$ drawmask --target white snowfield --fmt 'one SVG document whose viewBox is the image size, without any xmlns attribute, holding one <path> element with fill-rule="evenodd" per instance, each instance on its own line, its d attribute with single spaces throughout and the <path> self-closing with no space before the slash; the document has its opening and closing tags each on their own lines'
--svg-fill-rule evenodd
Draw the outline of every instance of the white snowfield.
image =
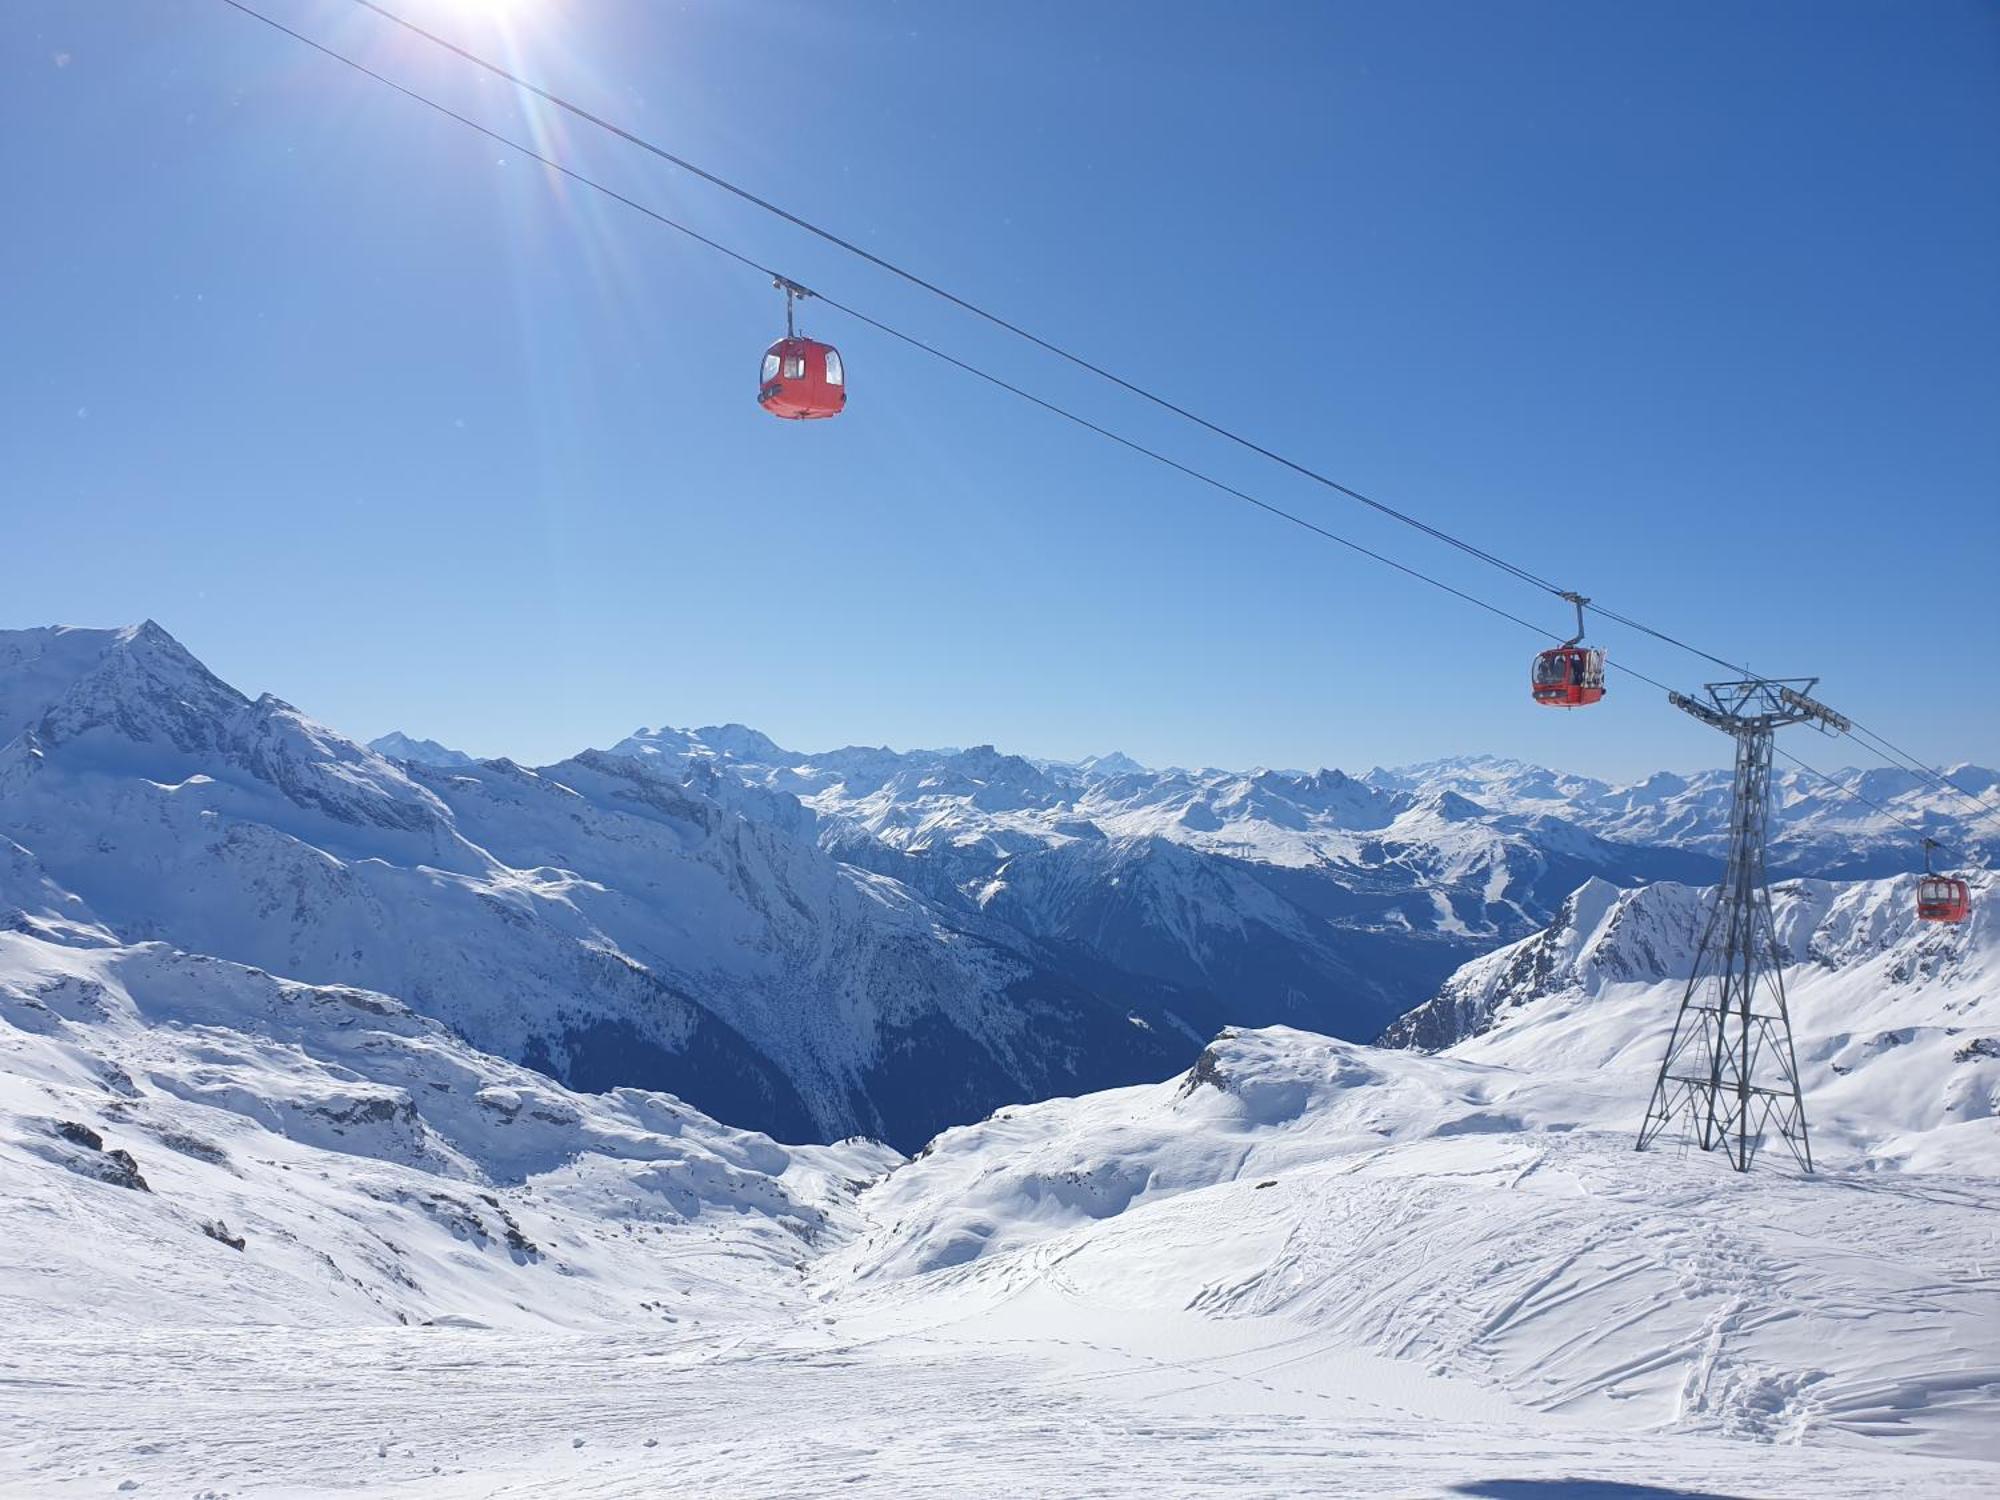
<svg viewBox="0 0 2000 1500">
<path fill-rule="evenodd" d="M 1907 881 L 1801 887 L 1785 905 L 1794 1010 L 1821 1171 L 1802 1178 L 1777 1151 L 1746 1177 L 1694 1150 L 1630 1148 L 1679 989 L 1694 893 L 1585 886 L 1549 933 L 1469 965 L 1445 990 L 1459 1038 L 1439 1054 L 1372 1048 L 1281 1028 L 1226 1034 L 1181 1078 L 1015 1108 L 943 1134 L 913 1161 L 866 1141 L 794 1148 L 719 1124 L 663 1094 L 580 1095 L 483 1053 L 384 994 L 308 984 L 118 936 L 11 844 L 0 847 L 0 1494 L 265 1496 L 1384 1495 L 1541 1500 L 1688 1496 L 1983 1497 L 2000 1492 L 2000 946 L 1984 881 L 1976 920 L 1953 930 L 1913 922 Z"/>
</svg>

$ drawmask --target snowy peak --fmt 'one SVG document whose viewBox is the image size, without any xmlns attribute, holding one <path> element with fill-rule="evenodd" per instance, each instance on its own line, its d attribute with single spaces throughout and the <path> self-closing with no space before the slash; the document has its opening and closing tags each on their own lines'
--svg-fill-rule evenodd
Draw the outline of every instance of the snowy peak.
<svg viewBox="0 0 2000 1500">
<path fill-rule="evenodd" d="M 1232 809 L 1239 807 L 1253 815 L 1272 814 L 1293 819 L 1296 827 L 1316 822 L 1342 828 L 1375 828 L 1385 826 L 1401 808 L 1401 799 L 1385 795 L 1333 768 L 1309 773 L 1261 770 L 1252 774 L 1243 785 L 1252 790 L 1223 804 Z"/>
<path fill-rule="evenodd" d="M 141 630 L 154 627 L 148 625 L 109 630 L 62 626 L 0 631 L 0 743 L 8 742 L 41 719 L 77 681 L 92 672 L 107 654 Z"/>
<path fill-rule="evenodd" d="M 468 767 L 478 763 L 477 757 L 446 746 L 432 739 L 410 737 L 399 731 L 393 731 L 368 742 L 368 748 L 389 759 L 416 764 L 450 768 Z"/>
<path fill-rule="evenodd" d="M 246 777 L 272 788 L 294 806 L 342 823 L 435 833 L 443 821 L 442 806 L 382 756 L 334 732 L 268 692 L 253 701 L 215 676 L 165 630 L 150 622 L 116 630 L 51 630 L 10 632 L 0 639 L 0 702 L 36 769 L 56 762 L 72 774 L 144 777 L 160 785 L 235 783 Z M 18 785 L 26 762 L 0 762 L 0 782 Z"/>
<path fill-rule="evenodd" d="M 1100 779 L 1120 776 L 1145 774 L 1149 769 L 1137 760 L 1120 751 L 1114 750 L 1102 755 L 1091 755 L 1072 763 L 1073 767 L 1088 777 Z"/>
<path fill-rule="evenodd" d="M 716 754 L 759 765 L 776 765 L 789 758 L 789 754 L 767 735 L 738 723 L 705 726 L 692 732 L 693 738 L 712 749 Z"/>
<path fill-rule="evenodd" d="M 248 700 L 209 673 L 179 642 L 152 621 L 111 630 L 58 627 L 0 632 L 0 740 L 30 731 L 43 743 L 60 743 L 103 727 L 141 743 L 159 742 L 184 750 L 200 746 L 209 722 L 239 710 Z"/>
<path fill-rule="evenodd" d="M 668 726 L 642 727 L 609 748 L 611 754 L 647 759 L 691 760 L 697 758 L 740 762 L 746 770 L 761 771 L 779 767 L 799 759 L 762 733 L 741 724 L 731 723 L 687 729 Z"/>
<path fill-rule="evenodd" d="M 1437 789 L 1421 794 L 1410 806 L 1409 813 L 1444 823 L 1462 823 L 1475 821 L 1491 816 L 1486 808 L 1466 797 L 1447 789 Z"/>
<path fill-rule="evenodd" d="M 880 788 L 901 800 L 962 799 L 971 807 L 995 813 L 1043 807 L 1062 799 L 1063 791 L 1055 781 L 1023 757 L 1000 752 L 992 745 L 982 745 L 924 762 L 909 763 Z"/>
<path fill-rule="evenodd" d="M 1400 1018 L 1380 1038 L 1381 1045 L 1436 1051 L 1493 1027 L 1505 1013 L 1566 988 L 1593 989 L 1609 978 L 1662 980 L 1691 967 L 1701 891 L 1670 881 L 1628 892 L 1595 877 L 1568 896 L 1544 931 L 1471 961 L 1449 978 L 1434 998 Z"/>
<path fill-rule="evenodd" d="M 1078 799 L 1078 809 L 1113 831 L 1183 837 L 1196 844 L 1228 845 L 1241 852 L 1263 842 L 1260 829 L 1277 834 L 1279 845 L 1295 843 L 1284 836 L 1386 828 L 1405 804 L 1402 796 L 1381 792 L 1334 769 L 1308 773 L 1260 770 L 1246 774 L 1219 771 L 1175 772 L 1127 776 L 1095 783 Z"/>
</svg>

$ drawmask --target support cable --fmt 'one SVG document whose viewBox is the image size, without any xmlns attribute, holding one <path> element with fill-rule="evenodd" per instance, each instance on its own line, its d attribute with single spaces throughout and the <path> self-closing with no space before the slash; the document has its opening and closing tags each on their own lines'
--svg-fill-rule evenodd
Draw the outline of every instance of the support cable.
<svg viewBox="0 0 2000 1500">
<path fill-rule="evenodd" d="M 1968 826 L 1979 818 L 2000 816 L 2000 806 L 1986 801 L 1962 786 L 1946 774 L 1898 747 L 1878 733 L 1850 719 L 1850 735 L 1885 759 L 1900 762 L 1902 768 L 1911 770 L 1925 777 L 1933 784 L 1958 796 L 1976 810 L 1970 818 L 1963 814 L 1957 815 L 1957 820 Z"/>
<path fill-rule="evenodd" d="M 1835 790 L 1889 818 L 1921 840 L 1929 839 L 1940 847 L 1947 847 L 1923 829 L 1887 807 L 1808 763 L 1784 748 L 1774 746 L 1775 752 Z"/>
<path fill-rule="evenodd" d="M 1560 637 L 1518 615 L 1320 525 L 1103 426 L 816 289 L 815 300 L 880 333 L 943 362 L 1081 428 L 1265 512 L 1431 586 L 1551 641 Z M 786 279 L 777 270 L 619 191 L 433 99 L 280 22 L 240 0 L 220 1 L 452 120 L 739 263 L 783 283 Z"/>
<path fill-rule="evenodd" d="M 1213 434 L 1512 575 L 1519 580 L 1559 596 L 1565 591 L 1545 578 L 1223 426 L 868 249 L 545 88 L 371 0 L 353 0 L 362 8 L 488 73 L 920 289 Z"/>
</svg>

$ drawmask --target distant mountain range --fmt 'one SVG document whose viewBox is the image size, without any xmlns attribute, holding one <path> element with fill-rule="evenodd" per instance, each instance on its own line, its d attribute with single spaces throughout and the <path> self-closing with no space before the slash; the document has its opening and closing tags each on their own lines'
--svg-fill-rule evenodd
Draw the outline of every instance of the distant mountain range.
<svg viewBox="0 0 2000 1500">
<path fill-rule="evenodd" d="M 1988 855 L 2000 847 L 2000 772 L 1961 762 L 1943 772 L 1964 794 L 1953 793 L 1916 772 L 1898 768 L 1842 769 L 1822 776 L 1784 767 L 1773 775 L 1772 875 L 1858 880 L 1922 868 L 1918 828 L 1949 841 L 1964 858 Z M 1732 773 L 1722 768 L 1684 776 L 1662 771 L 1625 786 L 1493 757 L 1474 756 L 1368 773 L 1363 779 L 1373 785 L 1421 793 L 1453 792 L 1494 810 L 1524 814 L 1551 812 L 1606 839 L 1721 854 L 1726 850 Z"/>
</svg>

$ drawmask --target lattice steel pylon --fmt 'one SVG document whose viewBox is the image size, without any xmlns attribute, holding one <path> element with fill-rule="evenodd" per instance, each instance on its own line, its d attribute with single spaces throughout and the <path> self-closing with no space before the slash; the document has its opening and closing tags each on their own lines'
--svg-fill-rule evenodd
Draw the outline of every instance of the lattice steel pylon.
<svg viewBox="0 0 2000 1500">
<path fill-rule="evenodd" d="M 1766 873 L 1766 849 L 1775 730 L 1794 723 L 1811 723 L 1829 733 L 1846 732 L 1848 720 L 1808 696 L 1817 678 L 1707 684 L 1709 703 L 1670 692 L 1671 704 L 1735 738 L 1736 750 L 1727 868 L 1705 918 L 1693 967 L 1637 1142 L 1642 1151 L 1683 1114 L 1697 1144 L 1706 1151 L 1722 1148 L 1737 1171 L 1748 1171 L 1768 1126 L 1773 1126 L 1805 1172 L 1813 1171 L 1806 1114 L 1798 1077 Z"/>
</svg>

